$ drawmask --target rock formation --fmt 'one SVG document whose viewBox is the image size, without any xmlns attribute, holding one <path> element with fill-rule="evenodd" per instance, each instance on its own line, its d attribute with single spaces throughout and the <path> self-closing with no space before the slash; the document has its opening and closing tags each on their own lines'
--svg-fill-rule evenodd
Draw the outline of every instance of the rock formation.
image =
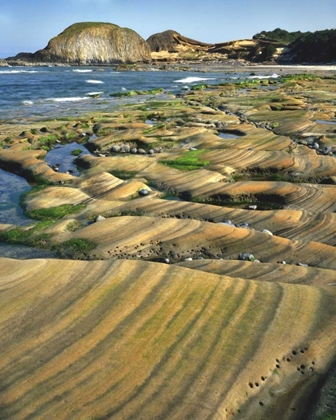
<svg viewBox="0 0 336 420">
<path fill-rule="evenodd" d="M 142 62 L 151 60 L 150 49 L 145 40 L 138 35 L 135 31 L 127 28 L 122 28 L 114 24 L 108 23 L 85 22 L 73 24 L 57 36 L 49 41 L 47 47 L 32 54 L 21 53 L 12 59 L 33 62 L 51 62 L 86 65 L 99 64 L 112 64 L 130 62 Z"/>
<path fill-rule="evenodd" d="M 273 55 L 276 51 L 277 43 L 273 41 L 261 39 L 244 39 L 218 43 L 213 44 L 197 41 L 184 36 L 177 32 L 172 30 L 168 30 L 161 33 L 154 34 L 147 39 L 147 42 L 150 46 L 153 59 L 197 59 L 201 60 L 218 59 L 246 59 L 259 62 L 261 58 L 266 58 L 267 54 L 265 54 L 270 45 L 274 46 Z M 267 59 L 272 58 L 268 56 Z"/>
</svg>

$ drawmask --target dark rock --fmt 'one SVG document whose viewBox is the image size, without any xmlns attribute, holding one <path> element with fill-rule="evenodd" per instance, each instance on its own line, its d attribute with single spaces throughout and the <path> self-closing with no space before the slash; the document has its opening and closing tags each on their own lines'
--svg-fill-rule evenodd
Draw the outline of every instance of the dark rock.
<svg viewBox="0 0 336 420">
<path fill-rule="evenodd" d="M 150 192 L 146 189 L 144 188 L 140 190 L 139 193 L 140 196 L 147 196 L 149 193 Z"/>
<path fill-rule="evenodd" d="M 253 255 L 254 254 L 246 253 L 240 253 L 238 256 L 238 260 L 249 261 L 253 262 L 255 259 Z"/>
</svg>

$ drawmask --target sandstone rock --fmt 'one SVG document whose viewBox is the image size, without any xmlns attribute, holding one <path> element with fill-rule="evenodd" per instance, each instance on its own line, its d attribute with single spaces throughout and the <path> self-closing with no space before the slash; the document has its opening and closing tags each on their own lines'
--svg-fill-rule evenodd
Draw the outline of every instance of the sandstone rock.
<svg viewBox="0 0 336 420">
<path fill-rule="evenodd" d="M 47 47 L 32 54 L 19 54 L 13 59 L 20 59 L 32 62 L 56 62 L 81 65 L 104 64 L 114 64 L 126 62 L 138 62 L 151 61 L 150 48 L 144 39 L 133 30 L 126 28 L 122 28 L 117 25 L 110 23 L 83 22 L 73 24 L 67 28 L 60 34 L 49 41 Z"/>
</svg>

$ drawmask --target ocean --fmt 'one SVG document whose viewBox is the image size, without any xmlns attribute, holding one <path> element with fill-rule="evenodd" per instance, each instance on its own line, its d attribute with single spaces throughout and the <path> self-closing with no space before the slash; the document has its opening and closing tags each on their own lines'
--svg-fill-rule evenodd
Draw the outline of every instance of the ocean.
<svg viewBox="0 0 336 420">
<path fill-rule="evenodd" d="M 135 71 L 119 72 L 107 67 L 2 67 L 0 71 L 0 122 L 23 122 L 28 119 L 39 120 L 55 118 L 62 116 L 75 116 L 82 115 L 90 111 L 111 111 L 124 102 L 138 102 L 147 99 L 142 95 L 122 99 L 109 96 L 113 94 L 133 90 L 150 90 L 156 88 L 163 88 L 166 94 L 175 94 L 188 89 L 193 85 L 203 83 L 211 84 L 228 83 L 243 79 L 256 77 L 261 78 L 275 78 L 279 77 L 270 70 L 255 76 L 243 71 L 203 72 L 157 71 Z M 99 94 L 99 98 L 93 98 Z"/>
</svg>

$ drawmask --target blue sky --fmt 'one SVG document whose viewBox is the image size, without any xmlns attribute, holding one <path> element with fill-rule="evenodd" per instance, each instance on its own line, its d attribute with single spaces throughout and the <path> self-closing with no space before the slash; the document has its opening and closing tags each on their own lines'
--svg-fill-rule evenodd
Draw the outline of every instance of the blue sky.
<svg viewBox="0 0 336 420">
<path fill-rule="evenodd" d="M 134 30 L 145 39 L 156 33 L 172 29 L 190 38 L 209 43 L 222 42 L 250 37 L 263 30 L 272 30 L 278 27 L 291 31 L 301 30 L 302 32 L 336 28 L 336 0 L 211 0 L 94 0 L 1 0 L 0 15 L 0 57 L 5 57 L 22 52 L 34 52 L 45 47 L 50 39 L 75 22 L 92 21 L 110 22 Z"/>
</svg>

